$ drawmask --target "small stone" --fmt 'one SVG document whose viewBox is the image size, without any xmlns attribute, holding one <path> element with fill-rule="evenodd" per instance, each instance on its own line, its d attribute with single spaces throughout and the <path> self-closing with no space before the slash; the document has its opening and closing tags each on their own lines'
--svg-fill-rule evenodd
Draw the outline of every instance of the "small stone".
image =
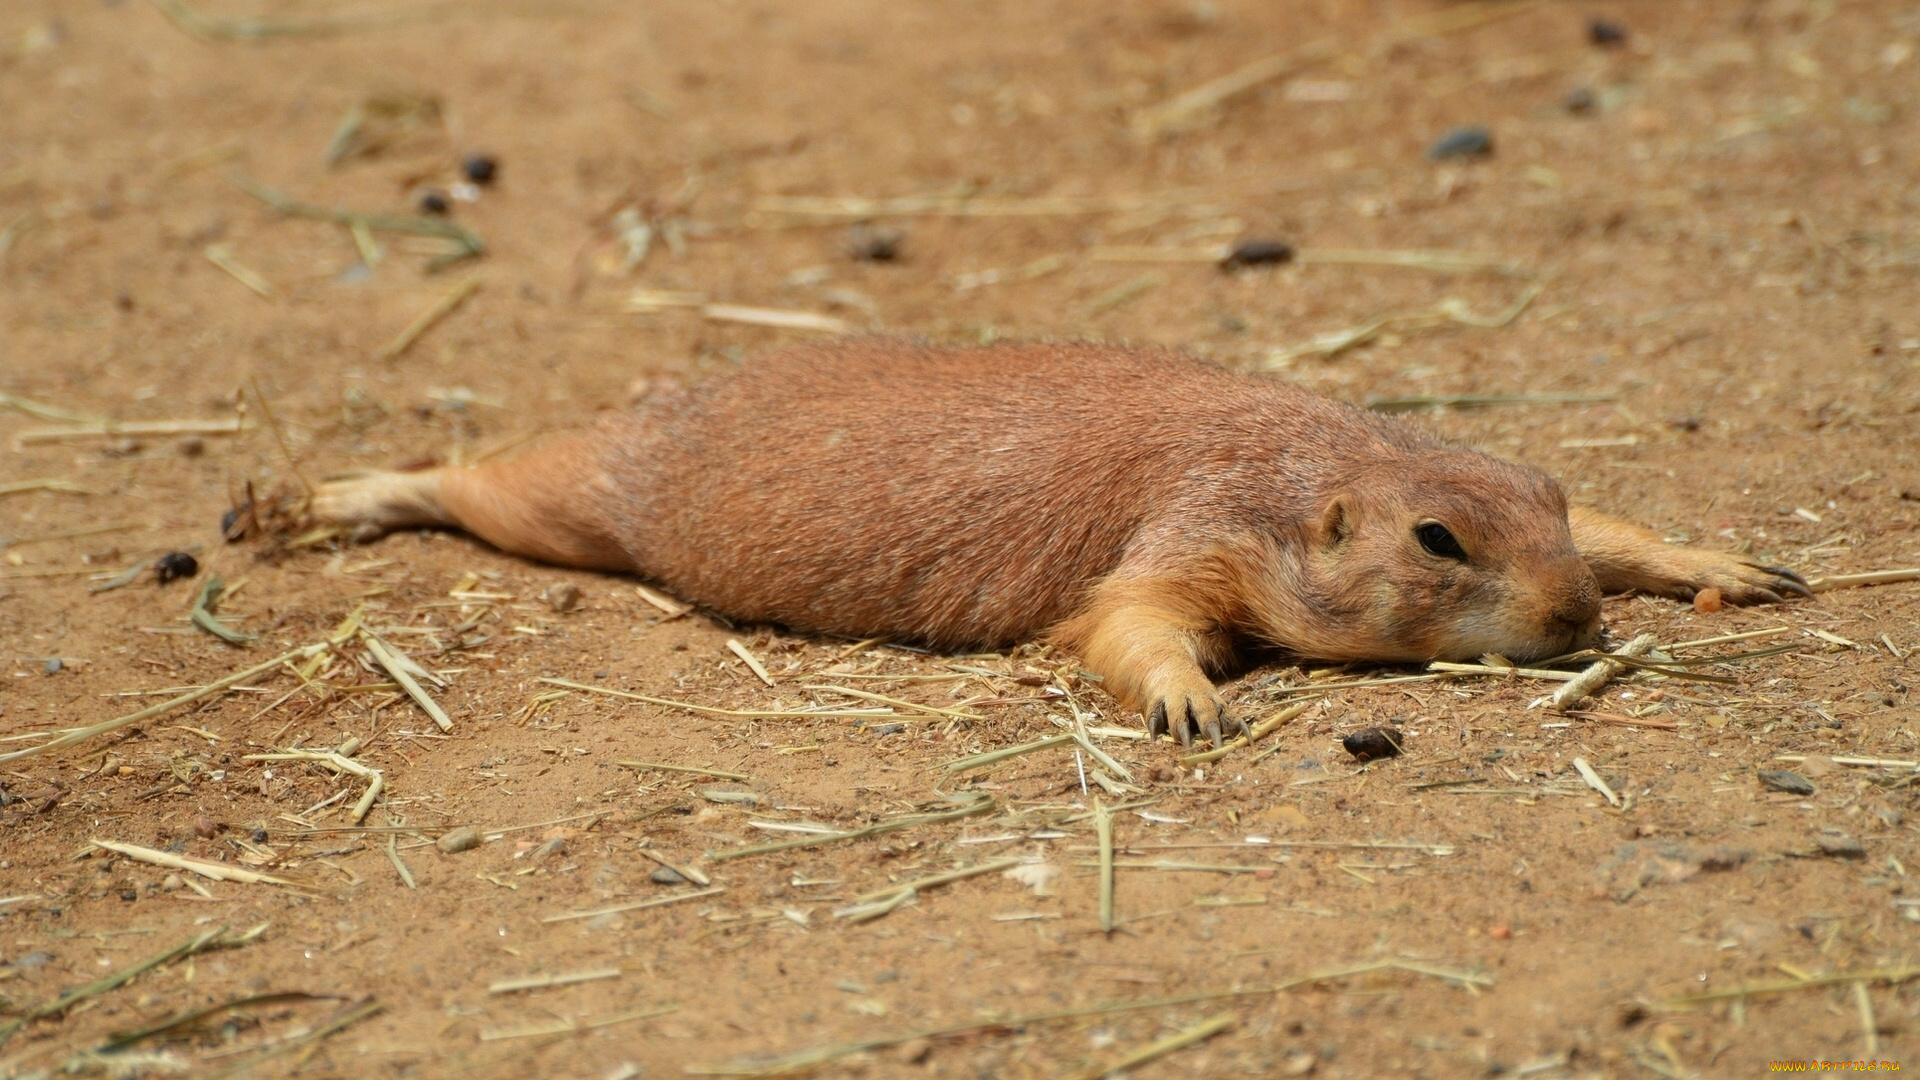
<svg viewBox="0 0 1920 1080">
<path fill-rule="evenodd" d="M 906 1064 L 918 1064 L 926 1060 L 931 1054 L 933 1047 L 931 1040 L 923 1037 L 909 1040 L 900 1044 L 895 1051 L 898 1060 Z"/>
<path fill-rule="evenodd" d="M 468 180 L 477 185 L 490 185 L 498 176 L 498 161 L 490 155 L 475 154 L 467 156 L 462 164 L 462 172 Z"/>
<path fill-rule="evenodd" d="M 1589 25 L 1589 39 L 1593 45 L 1604 47 L 1621 47 L 1626 43 L 1628 36 L 1627 28 L 1623 24 L 1603 18 L 1594 18 Z"/>
<path fill-rule="evenodd" d="M 656 884 L 667 885 L 677 885 L 687 883 L 688 879 L 672 868 L 661 866 L 655 869 L 649 876 L 649 880 Z"/>
<path fill-rule="evenodd" d="M 1510 941 L 1514 935 L 1509 924 L 1499 924 L 1490 928 L 1487 932 L 1488 938 L 1499 941 Z"/>
<path fill-rule="evenodd" d="M 43 669 L 46 675 L 51 675 L 59 673 L 64 667 L 63 660 L 58 657 L 51 657 L 44 660 Z"/>
<path fill-rule="evenodd" d="M 15 959 L 13 966 L 17 968 L 30 970 L 45 966 L 54 960 L 53 954 L 43 951 L 35 951 L 23 955 Z"/>
<path fill-rule="evenodd" d="M 173 892 L 183 888 L 185 884 L 183 879 L 178 874 L 168 874 L 162 881 L 160 887 L 164 892 Z"/>
<path fill-rule="evenodd" d="M 242 508 L 234 507 L 223 513 L 220 521 L 220 525 L 223 538 L 230 543 L 234 543 L 245 537 L 247 530 L 246 524 L 242 516 Z"/>
<path fill-rule="evenodd" d="M 1578 115 L 1585 115 L 1594 112 L 1598 104 L 1597 97 L 1591 88 L 1582 86 L 1570 90 L 1563 100 L 1563 106 L 1568 112 Z"/>
<path fill-rule="evenodd" d="M 478 829 L 471 826 L 461 826 L 447 832 L 437 839 L 436 846 L 442 853 L 451 854 L 467 851 L 480 846 L 482 838 Z"/>
<path fill-rule="evenodd" d="M 571 583 L 559 583 L 548 588 L 545 593 L 547 601 L 554 611 L 561 613 L 570 612 L 579 606 L 582 596 L 581 588 Z"/>
<path fill-rule="evenodd" d="M 1428 156 L 1435 161 L 1459 158 L 1479 158 L 1491 155 L 1494 149 L 1492 136 L 1488 128 L 1477 126 L 1467 126 L 1454 129 L 1444 134 L 1429 147 Z"/>
<path fill-rule="evenodd" d="M 212 839 L 219 833 L 220 825 L 208 815 L 200 814 L 193 819 L 193 829 L 196 835 L 204 839 Z"/>
<path fill-rule="evenodd" d="M 422 213 L 430 215 L 446 215 L 450 209 L 450 204 L 446 194 L 437 190 L 428 190 L 419 197 L 419 208 Z"/>
<path fill-rule="evenodd" d="M 1291 245 L 1275 240 L 1245 240 L 1235 245 L 1222 262 L 1223 269 L 1255 265 L 1274 265 L 1287 263 L 1293 259 L 1294 251 Z"/>
<path fill-rule="evenodd" d="M 1815 837 L 1815 845 L 1821 853 L 1829 857 L 1851 859 L 1865 859 L 1867 852 L 1863 845 L 1857 840 L 1845 834 L 1822 833 Z"/>
<path fill-rule="evenodd" d="M 1714 613 L 1720 611 L 1724 606 L 1723 595 L 1720 589 L 1711 587 L 1697 591 L 1694 597 L 1693 604 L 1696 613 Z"/>
<path fill-rule="evenodd" d="M 846 235 L 847 250 L 854 259 L 861 261 L 888 262 L 898 259 L 905 232 L 899 229 L 862 222 L 850 227 Z"/>
<path fill-rule="evenodd" d="M 189 553 L 176 551 L 161 555 L 154 563 L 154 567 L 157 583 L 165 584 L 175 580 L 191 578 L 199 573 L 199 565 L 197 559 Z"/>
<path fill-rule="evenodd" d="M 567 850 L 567 841 L 561 837 L 554 837 L 543 842 L 531 851 L 531 857 L 538 859 L 565 854 Z"/>
<path fill-rule="evenodd" d="M 266 844 L 269 839 L 269 832 L 264 828 L 256 828 L 251 830 L 250 837 L 251 841 L 256 844 Z M 271 776 L 271 772 L 267 775 Z"/>
<path fill-rule="evenodd" d="M 1402 751 L 1404 736 L 1398 729 L 1387 727 L 1369 727 L 1355 732 L 1343 738 L 1342 746 L 1360 762 L 1398 756 Z"/>
<path fill-rule="evenodd" d="M 177 450 L 182 456 L 190 458 L 199 457 L 205 452 L 206 446 L 205 440 L 199 436 L 186 436 L 179 440 L 176 445 Z"/>
<path fill-rule="evenodd" d="M 1785 770 L 1761 770 L 1758 774 L 1760 781 L 1767 787 L 1777 791 L 1800 796 L 1811 796 L 1818 790 L 1810 781 L 1796 772 Z"/>
<path fill-rule="evenodd" d="M 1181 776 L 1181 771 L 1174 765 L 1164 762 L 1154 764 L 1149 772 L 1149 778 L 1155 783 L 1170 783 L 1177 782 Z"/>
</svg>

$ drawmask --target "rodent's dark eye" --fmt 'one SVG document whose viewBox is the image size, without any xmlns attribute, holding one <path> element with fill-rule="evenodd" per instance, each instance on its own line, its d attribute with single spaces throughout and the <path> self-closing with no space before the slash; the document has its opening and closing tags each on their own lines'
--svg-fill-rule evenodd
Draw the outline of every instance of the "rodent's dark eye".
<svg viewBox="0 0 1920 1080">
<path fill-rule="evenodd" d="M 1429 522 L 1416 527 L 1415 532 L 1422 546 L 1427 552 L 1436 556 L 1466 561 L 1466 554 L 1452 533 L 1444 526 L 1436 522 Z"/>
</svg>

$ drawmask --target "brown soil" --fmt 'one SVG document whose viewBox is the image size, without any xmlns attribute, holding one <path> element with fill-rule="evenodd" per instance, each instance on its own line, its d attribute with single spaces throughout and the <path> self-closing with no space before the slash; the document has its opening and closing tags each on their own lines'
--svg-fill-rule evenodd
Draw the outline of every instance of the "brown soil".
<svg viewBox="0 0 1920 1080">
<path fill-rule="evenodd" d="M 1457 32 L 1382 44 L 1395 25 L 1461 6 L 1425 3 L 665 4 L 480 2 L 392 24 L 250 42 L 196 40 L 147 2 L 14 0 L 0 26 L 0 392 L 122 421 L 249 417 L 242 437 L 131 437 L 8 448 L 0 482 L 59 478 L 88 491 L 0 494 L 0 736 L 101 722 L 160 699 L 114 695 L 208 682 L 329 634 L 353 610 L 446 680 L 447 735 L 396 694 L 294 689 L 284 672 L 62 753 L 0 765 L 0 1007 L 17 1012 L 218 927 L 268 927 L 250 943 L 181 960 L 25 1029 L 0 1048 L 0 1075 L 44 1075 L 106 1036 L 243 996 L 291 991 L 349 999 L 255 1003 L 139 1046 L 203 1076 L 373 997 L 385 1010 L 260 1065 L 257 1075 L 665 1076 L 689 1066 L 1119 1001 L 1177 998 L 1391 959 L 1484 977 L 1476 988 L 1400 969 L 1308 982 L 1289 990 L 996 1028 L 834 1059 L 827 1074 L 1053 1077 L 1098 1064 L 1224 1011 L 1236 1025 L 1135 1075 L 1752 1075 L 1774 1059 L 1899 1059 L 1915 1039 L 1920 997 L 1873 983 L 1874 1049 L 1851 984 L 1669 1014 L 1638 1003 L 1813 974 L 1899 967 L 1914 955 L 1912 774 L 1832 764 L 1831 757 L 1919 758 L 1910 685 L 1920 626 L 1914 585 L 1840 591 L 1782 608 L 1711 612 L 1635 598 L 1608 603 L 1612 633 L 1676 640 L 1786 625 L 1798 650 L 1708 669 L 1738 682 L 1615 686 L 1595 709 L 1674 722 L 1673 730 L 1616 727 L 1527 709 L 1540 684 L 1415 684 L 1340 692 L 1278 732 L 1271 755 L 1176 770 L 1177 747 L 1103 738 L 1153 803 L 1117 814 L 1123 862 L 1171 858 L 1255 873 L 1118 870 L 1114 932 L 1100 932 L 1089 796 L 1064 748 L 945 780 L 941 762 L 1051 734 L 1066 709 L 1030 676 L 1062 679 L 1111 725 L 1138 728 L 1061 655 L 935 656 L 660 614 L 623 578 L 529 566 L 460 536 L 407 533 L 355 548 L 223 544 L 216 524 L 236 493 L 294 483 L 250 390 L 258 384 L 305 475 L 480 453 L 625 403 L 637 379 L 700 377 L 795 334 L 626 307 L 635 287 L 814 312 L 941 341 L 1075 335 L 1174 344 L 1243 368 L 1320 334 L 1457 297 L 1483 315 L 1513 304 L 1526 279 L 1375 266 L 1099 262 L 1092 248 L 1276 237 L 1310 248 L 1459 248 L 1540 270 L 1543 292 L 1505 329 L 1407 327 L 1329 360 L 1303 357 L 1277 373 L 1344 398 L 1473 393 L 1619 394 L 1617 400 L 1427 413 L 1423 424 L 1558 473 L 1574 496 L 1705 545 L 1743 545 L 1813 575 L 1919 564 L 1920 254 L 1920 17 L 1910 2 L 1546 5 Z M 497 156 L 499 179 L 452 213 L 486 240 L 485 259 L 425 274 L 431 239 L 375 234 L 387 257 L 368 272 L 346 228 L 281 216 L 228 182 L 238 169 L 300 200 L 402 213 L 474 151 Z M 803 221 L 754 209 L 769 195 L 1121 197 L 1170 192 L 1152 207 L 1018 216 L 883 216 L 906 235 L 894 262 L 850 259 L 844 219 Z M 840 702 L 812 681 L 982 712 L 984 721 L 739 720 L 576 692 L 555 699 L 543 675 L 735 710 Z M 1239 96 L 1186 132 L 1137 141 L 1128 116 L 1245 63 L 1326 37 L 1333 58 Z M 726 862 L 702 854 L 798 836 L 749 823 L 811 821 L 851 828 L 922 809 L 946 792 L 991 796 L 991 815 Z M 1015 855 L 1057 867 L 1050 896 L 996 873 L 947 885 L 863 924 L 833 914 L 881 885 Z M 344 830 L 360 782 L 246 755 L 352 737 L 387 784 L 366 833 Z M 438 99 L 429 119 L 328 169 L 323 150 L 355 103 L 396 93 Z M 276 871 L 307 886 L 169 880 L 168 870 L 88 849 L 92 837 Z M 680 904 L 549 924 L 542 917 L 678 895 L 641 851 L 703 868 L 726 891 Z M 200 552 L 203 579 L 91 593 L 92 578 L 175 548 Z M 229 646 L 188 624 L 186 606 L 209 571 L 242 589 L 218 609 L 260 642 Z M 1266 716 L 1303 671 L 1269 662 L 1227 687 L 1246 715 Z M 1389 718 L 1407 731 L 1408 756 L 1358 769 L 1338 737 Z M 482 289 L 394 361 L 375 354 L 471 272 Z M 1467 122 L 1492 130 L 1491 158 L 1435 163 L 1428 143 Z M 451 856 L 430 843 L 455 825 L 522 829 Z M 618 977 L 495 995 L 495 981 L 613 969 Z M 651 221 L 653 250 L 625 273 L 616 231 Z M 619 766 L 630 759 L 736 770 L 745 783 Z M 226 13 L 306 17 L 342 6 L 233 2 Z M 385 682 L 347 646 L 328 684 Z M 263 299 L 205 256 L 210 244 L 272 286 Z M 1801 770 L 1815 795 L 1774 792 L 1756 774 Z M 1580 756 L 1626 799 L 1613 808 L 1572 769 Z M 951 674 L 954 662 L 997 674 L 943 682 L 844 677 Z M 778 682 L 765 688 L 725 646 L 737 636 Z M 1622 47 L 1588 41 L 1597 14 L 1628 28 Z M 5 440 L 51 421 L 0 410 Z M 583 598 L 565 613 L 541 597 L 565 582 Z"/>
</svg>

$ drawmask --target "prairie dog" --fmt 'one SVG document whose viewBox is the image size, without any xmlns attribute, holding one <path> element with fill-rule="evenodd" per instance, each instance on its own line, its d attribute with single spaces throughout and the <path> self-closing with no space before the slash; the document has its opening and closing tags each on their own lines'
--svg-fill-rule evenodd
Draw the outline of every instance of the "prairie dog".
<svg viewBox="0 0 1920 1080">
<path fill-rule="evenodd" d="M 1733 604 L 1772 602 L 1806 589 L 1798 574 L 1731 555 L 1669 546 L 1652 532 L 1576 507 L 1545 472 L 1446 444 L 1404 422 L 1169 352 L 1086 344 L 1015 344 L 948 350 L 890 338 L 850 338 L 784 350 L 496 464 L 374 475 L 325 484 L 311 503 L 315 519 L 377 529 L 456 525 L 509 552 L 563 565 L 633 572 L 736 619 L 954 648 L 996 646 L 1044 636 L 1075 652 L 1121 702 L 1144 713 L 1150 732 L 1219 737 L 1230 718 L 1209 677 L 1246 640 L 1318 660 L 1459 661 L 1494 651 L 1520 662 L 1573 651 L 1598 640 L 1602 594 L 1636 590 L 1684 599 L 1711 586 Z"/>
</svg>

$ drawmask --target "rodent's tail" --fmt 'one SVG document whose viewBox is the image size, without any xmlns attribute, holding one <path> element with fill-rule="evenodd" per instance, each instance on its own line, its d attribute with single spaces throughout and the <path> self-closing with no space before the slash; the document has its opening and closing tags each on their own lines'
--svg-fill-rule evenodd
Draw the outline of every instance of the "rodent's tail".
<svg viewBox="0 0 1920 1080">
<path fill-rule="evenodd" d="M 631 570 L 634 562 L 619 543 L 604 508 L 615 495 L 600 468 L 592 434 L 558 437 L 531 451 L 505 461 L 416 472 L 379 472 L 324 484 L 315 493 L 310 513 L 317 519 L 374 533 L 419 526 L 451 526 L 461 528 L 508 552 L 560 565 L 597 569 Z"/>
</svg>

